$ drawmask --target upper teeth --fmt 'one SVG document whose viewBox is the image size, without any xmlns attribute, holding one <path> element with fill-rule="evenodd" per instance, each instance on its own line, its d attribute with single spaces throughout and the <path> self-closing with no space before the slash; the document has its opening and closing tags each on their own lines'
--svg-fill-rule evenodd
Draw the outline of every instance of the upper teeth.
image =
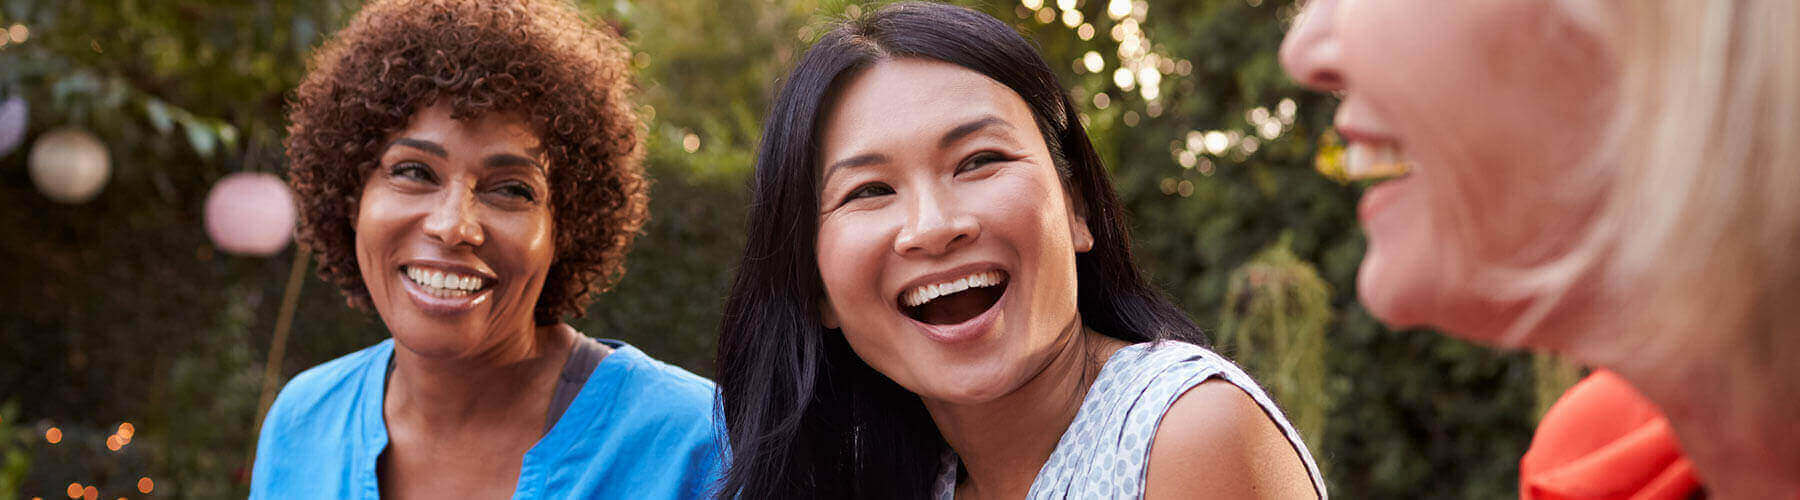
<svg viewBox="0 0 1800 500">
<path fill-rule="evenodd" d="M 902 297 L 902 303 L 908 307 L 915 307 L 940 297 L 973 288 L 993 286 L 1003 283 L 1004 275 L 998 270 L 977 273 L 951 281 L 917 287 L 904 293 Z"/>
<path fill-rule="evenodd" d="M 1401 176 L 1409 172 L 1413 165 L 1400 154 L 1396 145 L 1390 142 L 1375 144 L 1360 142 L 1353 142 L 1346 147 L 1346 159 L 1344 167 L 1345 176 L 1350 180 L 1378 179 Z"/>
<path fill-rule="evenodd" d="M 471 291 L 478 289 L 483 285 L 483 278 L 475 276 L 467 276 L 445 271 L 433 270 L 409 266 L 405 269 L 407 276 L 418 284 L 434 288 Z"/>
</svg>

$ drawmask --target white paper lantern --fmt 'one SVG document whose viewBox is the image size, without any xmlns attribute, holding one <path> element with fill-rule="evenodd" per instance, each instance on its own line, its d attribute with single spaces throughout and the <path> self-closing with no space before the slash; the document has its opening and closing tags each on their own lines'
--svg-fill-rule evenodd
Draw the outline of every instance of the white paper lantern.
<svg viewBox="0 0 1800 500">
<path fill-rule="evenodd" d="M 78 204 L 91 200 L 105 185 L 110 174 L 110 160 L 105 146 L 94 136 L 86 131 L 74 128 L 63 128 L 41 135 L 33 146 L 28 159 L 30 177 L 41 192 L 54 201 L 67 204 Z"/>
<path fill-rule="evenodd" d="M 27 125 L 28 105 L 22 98 L 16 96 L 0 102 L 0 158 L 8 155 L 20 145 L 24 139 Z"/>
<path fill-rule="evenodd" d="M 277 176 L 265 173 L 240 173 L 226 175 L 210 191 L 205 202 L 205 230 L 216 246 L 227 252 L 243 255 L 264 256 L 275 254 L 285 248 L 291 239 L 297 214 L 294 197 L 288 186 Z"/>
</svg>

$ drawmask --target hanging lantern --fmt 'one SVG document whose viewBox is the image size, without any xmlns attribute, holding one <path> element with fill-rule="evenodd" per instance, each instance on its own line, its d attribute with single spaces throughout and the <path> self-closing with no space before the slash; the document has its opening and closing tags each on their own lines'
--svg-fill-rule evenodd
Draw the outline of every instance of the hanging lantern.
<svg viewBox="0 0 1800 500">
<path fill-rule="evenodd" d="M 109 155 L 103 143 L 90 133 L 76 128 L 63 128 L 41 135 L 33 146 L 28 160 L 30 177 L 41 192 L 54 201 L 67 204 L 79 204 L 91 200 L 105 185 L 110 174 Z"/>
<path fill-rule="evenodd" d="M 297 214 L 294 197 L 288 186 L 279 178 L 273 174 L 240 172 L 227 175 L 216 184 L 208 194 L 204 207 L 206 232 L 215 245 L 225 251 L 239 255 L 265 256 L 274 254 L 285 248 L 291 239 Z"/>
<path fill-rule="evenodd" d="M 8 155 L 18 147 L 24 139 L 27 125 L 28 109 L 27 103 L 21 98 L 15 96 L 0 102 L 0 158 Z"/>
</svg>

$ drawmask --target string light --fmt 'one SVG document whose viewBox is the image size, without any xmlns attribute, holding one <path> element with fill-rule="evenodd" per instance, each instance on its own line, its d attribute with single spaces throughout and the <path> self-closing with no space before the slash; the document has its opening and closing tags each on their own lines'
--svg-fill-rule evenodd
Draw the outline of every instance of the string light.
<svg viewBox="0 0 1800 500">
<path fill-rule="evenodd" d="M 1084 66 L 1089 72 L 1098 73 L 1104 68 L 1104 58 L 1098 52 L 1089 50 L 1083 57 L 1082 60 Z"/>
<path fill-rule="evenodd" d="M 84 492 L 84 487 L 79 483 L 73 482 L 66 488 L 66 494 L 72 499 L 81 497 Z"/>
<path fill-rule="evenodd" d="M 45 437 L 48 442 L 53 445 L 58 444 L 63 440 L 63 432 L 58 427 L 50 427 L 45 433 Z"/>
<path fill-rule="evenodd" d="M 148 494 L 152 492 L 154 488 L 154 483 L 152 479 L 148 477 L 142 477 L 137 482 L 137 488 L 140 493 Z"/>
<path fill-rule="evenodd" d="M 1065 25 L 1070 28 L 1074 28 L 1083 23 L 1083 14 L 1078 10 L 1071 9 L 1063 11 L 1062 20 Z"/>
<path fill-rule="evenodd" d="M 1084 41 L 1090 40 L 1094 37 L 1096 30 L 1091 23 L 1082 23 L 1077 29 L 1077 34 L 1078 38 Z"/>
</svg>

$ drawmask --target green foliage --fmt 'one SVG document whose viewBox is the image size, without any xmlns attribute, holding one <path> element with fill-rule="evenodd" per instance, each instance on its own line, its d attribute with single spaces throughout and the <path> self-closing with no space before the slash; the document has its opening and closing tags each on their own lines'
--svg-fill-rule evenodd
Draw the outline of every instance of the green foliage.
<svg viewBox="0 0 1800 500">
<path fill-rule="evenodd" d="M 1331 322 L 1330 288 L 1311 265 L 1298 259 L 1282 241 L 1264 251 L 1231 273 L 1226 303 L 1220 315 L 1219 342 L 1230 347 L 1240 361 L 1275 398 L 1285 403 L 1284 410 L 1311 448 L 1320 448 L 1331 402 L 1327 387 L 1332 381 L 1326 375 L 1326 328 Z"/>
<path fill-rule="evenodd" d="M 29 137 L 70 123 L 90 129 L 108 143 L 115 174 L 101 196 L 84 206 L 57 205 L 36 193 L 26 175 L 23 150 L 0 157 L 0 195 L 14 202 L 0 213 L 0 260 L 31 264 L 0 277 L 0 394 L 20 404 L 0 426 L 0 437 L 28 422 L 56 422 L 71 445 L 46 446 L 40 436 L 6 443 L 0 481 L 23 477 L 17 495 L 55 498 L 70 481 L 98 484 L 107 498 L 129 492 L 133 473 L 156 477 L 158 497 L 242 496 L 262 366 L 291 255 L 252 259 L 218 255 L 199 228 L 205 191 L 226 172 L 281 170 L 282 107 L 311 50 L 345 21 L 358 2 L 347 0 L 152 1 L 84 2 L 9 0 L 0 6 L 0 25 L 29 24 L 30 41 L 0 47 L 0 94 L 21 94 L 33 103 Z M 1359 187 L 1337 183 L 1313 172 L 1317 138 L 1327 130 L 1336 104 L 1330 97 L 1303 91 L 1280 72 L 1275 49 L 1296 7 L 1288 0 L 1148 0 L 1123 19 L 1108 15 L 1112 0 L 1076 1 L 1094 36 L 1084 40 L 1049 0 L 1049 22 L 1016 0 L 966 1 L 1020 27 L 1062 76 L 1133 217 L 1139 263 L 1204 326 L 1218 326 L 1220 350 L 1252 368 L 1301 423 L 1336 495 L 1345 498 L 1512 497 L 1521 456 L 1548 377 L 1529 356 L 1503 354 L 1426 332 L 1389 332 L 1363 310 L 1352 293 L 1365 242 L 1354 217 Z M 581 0 L 583 8 L 627 35 L 635 52 L 647 131 L 652 220 L 629 258 L 626 278 L 573 324 L 592 336 L 625 339 L 657 358 L 709 374 L 720 306 L 744 237 L 747 179 L 766 106 L 779 79 L 828 19 L 866 12 L 877 4 L 841 0 L 651 1 Z M 382 340 L 387 334 L 374 316 L 347 308 L 335 288 L 310 276 L 299 301 L 283 377 Z M 140 422 L 138 439 L 118 454 L 98 446 L 107 430 L 121 421 Z M 1133 67 L 1130 89 L 1114 81 L 1121 66 Z M 1156 92 L 1143 90 L 1145 67 L 1155 68 Z M 1102 62 L 1097 72 L 1086 68 L 1090 52 Z"/>
</svg>

